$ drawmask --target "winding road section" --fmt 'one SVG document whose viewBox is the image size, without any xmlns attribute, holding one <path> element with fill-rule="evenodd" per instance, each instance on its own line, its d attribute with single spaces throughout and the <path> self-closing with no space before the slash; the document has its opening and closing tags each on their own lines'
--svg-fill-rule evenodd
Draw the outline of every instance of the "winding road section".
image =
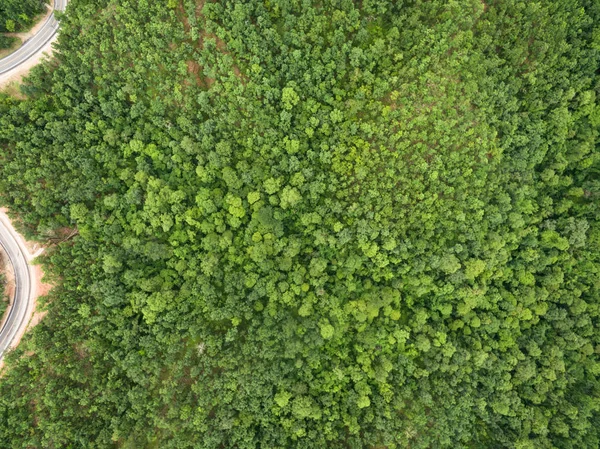
<svg viewBox="0 0 600 449">
<path fill-rule="evenodd" d="M 32 314 L 35 302 L 36 279 L 33 270 L 28 262 L 32 258 L 20 237 L 4 214 L 0 214 L 0 244 L 7 256 L 8 262 L 12 265 L 15 281 L 15 291 L 13 300 L 8 313 L 0 329 L 0 361 L 7 350 L 14 346 L 25 329 Z M 42 50 L 52 39 L 58 31 L 59 23 L 55 17 L 53 12 L 34 36 L 28 40 L 17 50 L 8 56 L 0 60 L 0 75 L 6 74 L 18 68 Z M 54 11 L 64 11 L 69 0 L 55 0 Z"/>
<path fill-rule="evenodd" d="M 14 229 L 9 222 L 0 216 L 0 243 L 14 271 L 15 285 L 15 291 L 13 301 L 3 326 L 0 330 L 0 360 L 6 350 L 10 348 L 13 342 L 27 324 L 33 310 L 34 298 L 34 291 L 35 279 L 31 268 L 28 262 L 28 250 L 23 245 L 19 237 Z"/>
<path fill-rule="evenodd" d="M 24 43 L 20 48 L 8 56 L 0 60 L 0 75 L 7 73 L 21 65 L 37 53 L 54 37 L 58 30 L 59 24 L 53 12 L 47 19 L 45 23 L 35 35 Z M 54 11 L 64 11 L 66 7 L 68 0 L 55 0 Z"/>
</svg>

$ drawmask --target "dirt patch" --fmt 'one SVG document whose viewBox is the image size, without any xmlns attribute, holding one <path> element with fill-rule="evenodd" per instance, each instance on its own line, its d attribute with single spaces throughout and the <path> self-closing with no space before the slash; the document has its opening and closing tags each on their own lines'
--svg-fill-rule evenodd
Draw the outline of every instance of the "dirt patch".
<svg viewBox="0 0 600 449">
<path fill-rule="evenodd" d="M 34 312 L 28 325 L 26 331 L 27 332 L 37 325 L 46 315 L 48 311 L 38 311 L 38 298 L 42 297 L 48 294 L 53 287 L 51 284 L 45 283 L 42 280 L 44 276 L 43 269 L 38 265 L 32 266 L 32 269 L 34 278 L 36 282 L 34 289 L 35 293 L 34 298 Z"/>
<path fill-rule="evenodd" d="M 195 61 L 190 60 L 186 61 L 188 73 L 189 73 L 193 76 L 195 80 L 197 85 L 201 86 L 205 84 L 204 83 L 200 74 L 202 69 L 201 70 L 201 66 Z"/>
<path fill-rule="evenodd" d="M 203 9 L 205 4 L 205 0 L 201 0 L 197 1 L 196 11 L 196 15 L 198 16 L 202 14 L 202 9 Z"/>
<path fill-rule="evenodd" d="M 199 0 L 196 5 L 194 21 L 196 21 L 199 29 L 199 38 L 196 42 L 190 38 L 186 41 L 200 50 L 205 49 L 207 40 L 214 40 L 216 48 L 218 52 L 231 58 L 230 62 L 233 73 L 245 86 L 247 79 L 235 62 L 235 59 L 229 50 L 225 41 L 215 34 L 207 31 L 206 20 L 202 13 L 205 4 L 205 0 Z M 191 30 L 190 21 L 182 4 L 178 9 L 178 14 L 182 21 L 185 32 L 189 35 Z M 215 79 L 200 75 L 204 82 L 196 84 L 209 88 L 215 81 Z M 188 60 L 188 72 L 194 74 L 193 70 L 189 70 L 197 63 Z"/>
<path fill-rule="evenodd" d="M 186 34 L 190 32 L 191 28 L 189 21 L 186 14 L 184 6 L 182 2 L 180 2 L 177 8 L 177 12 L 183 23 Z"/>
<path fill-rule="evenodd" d="M 206 88 L 210 88 L 214 83 L 216 79 L 208 77 L 202 74 L 202 68 L 197 62 L 192 60 L 186 61 L 188 73 L 193 76 L 195 82 L 198 86 Z"/>
<path fill-rule="evenodd" d="M 12 81 L 7 83 L 5 87 L 1 90 L 3 93 L 20 100 L 25 100 L 27 97 L 22 93 L 20 89 L 20 85 L 18 81 Z"/>
</svg>

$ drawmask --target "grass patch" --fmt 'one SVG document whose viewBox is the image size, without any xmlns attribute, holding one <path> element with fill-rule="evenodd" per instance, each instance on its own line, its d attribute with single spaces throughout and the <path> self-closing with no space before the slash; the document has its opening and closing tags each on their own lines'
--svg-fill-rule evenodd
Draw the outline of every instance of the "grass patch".
<svg viewBox="0 0 600 449">
<path fill-rule="evenodd" d="M 12 97 L 22 100 L 26 99 L 26 97 L 23 93 L 20 88 L 20 83 L 17 81 L 13 81 L 9 83 L 0 91 L 3 93 Z"/>
</svg>

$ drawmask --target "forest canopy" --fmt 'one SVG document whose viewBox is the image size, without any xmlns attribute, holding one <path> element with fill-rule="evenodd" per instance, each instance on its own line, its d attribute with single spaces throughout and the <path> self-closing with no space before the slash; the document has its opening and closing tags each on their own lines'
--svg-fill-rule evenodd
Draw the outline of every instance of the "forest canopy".
<svg viewBox="0 0 600 449">
<path fill-rule="evenodd" d="M 3 0 L 0 4 L 0 32 L 13 32 L 18 31 L 30 24 L 32 19 L 37 15 L 45 10 L 46 0 Z"/>
<path fill-rule="evenodd" d="M 22 232 L 51 243 L 42 260 L 53 289 L 44 302 L 48 314 L 8 358 L 8 368 L 0 380 L 0 446 L 16 448 L 491 448 L 597 448 L 600 444 L 600 226 L 599 86 L 600 4 L 595 0 L 514 1 L 326 0 L 166 1 L 71 0 L 62 21 L 55 59 L 37 68 L 22 88 L 25 100 L 0 95 L 0 202 L 20 218 Z"/>
</svg>

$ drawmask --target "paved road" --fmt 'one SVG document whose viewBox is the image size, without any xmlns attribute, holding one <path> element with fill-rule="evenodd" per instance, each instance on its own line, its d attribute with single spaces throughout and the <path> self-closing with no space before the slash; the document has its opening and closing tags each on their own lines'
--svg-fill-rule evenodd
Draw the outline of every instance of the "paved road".
<svg viewBox="0 0 600 449">
<path fill-rule="evenodd" d="M 4 353 L 10 346 L 23 327 L 27 325 L 27 321 L 33 304 L 32 298 L 33 274 L 27 260 L 26 249 L 22 248 L 15 231 L 10 224 L 0 218 L 0 243 L 8 257 L 9 261 L 13 266 L 15 277 L 15 295 L 7 318 L 0 332 L 0 360 Z"/>
<path fill-rule="evenodd" d="M 0 330 L 0 361 L 6 351 L 14 344 L 15 340 L 27 325 L 33 308 L 34 300 L 34 284 L 35 280 L 28 259 L 27 250 L 22 245 L 16 232 L 9 222 L 4 220 L 0 216 L 0 244 L 3 248 L 14 271 L 15 281 L 15 293 L 10 310 Z M 0 59 L 0 75 L 9 72 L 25 62 L 43 48 L 55 35 L 60 25 L 52 13 L 37 33 L 23 44 L 19 49 L 5 58 Z M 68 0 L 55 0 L 55 10 L 64 11 Z"/>
<path fill-rule="evenodd" d="M 0 75 L 10 71 L 22 64 L 38 52 L 56 33 L 60 26 L 53 13 L 47 19 L 45 23 L 35 35 L 24 43 L 18 50 L 6 57 L 0 60 Z M 55 0 L 55 10 L 64 11 L 68 0 Z"/>
</svg>

